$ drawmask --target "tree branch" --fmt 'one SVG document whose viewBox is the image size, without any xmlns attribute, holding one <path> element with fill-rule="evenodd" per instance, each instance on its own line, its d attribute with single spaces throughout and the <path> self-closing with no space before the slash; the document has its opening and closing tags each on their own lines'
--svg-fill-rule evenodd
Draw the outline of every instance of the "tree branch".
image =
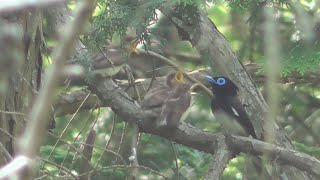
<svg viewBox="0 0 320 180">
<path fill-rule="evenodd" d="M 84 103 L 84 99 L 86 98 L 90 91 L 86 89 L 80 89 L 82 90 L 78 90 L 70 92 L 69 92 L 60 96 L 58 100 L 54 106 L 55 114 L 55 116 L 62 116 L 76 112 L 80 105 L 82 104 L 80 110 L 89 110 L 101 107 L 106 107 L 106 105 L 101 102 L 97 97 L 96 95 L 92 94 L 89 95 L 89 96 Z"/>
<path fill-rule="evenodd" d="M 61 70 L 64 65 L 67 58 L 71 53 L 74 41 L 77 39 L 81 31 L 85 25 L 84 20 L 88 18 L 91 14 L 93 8 L 92 1 L 87 0 L 83 2 L 79 8 L 74 20 L 68 27 L 66 31 L 63 35 L 59 44 L 55 50 L 53 54 L 53 61 L 54 63 L 51 68 L 47 75 L 45 83 L 46 83 L 40 91 L 35 103 L 30 114 L 30 121 L 27 125 L 24 136 L 23 135 L 20 144 L 20 153 L 25 155 L 28 157 L 34 158 L 38 152 L 45 133 L 48 120 L 47 116 L 49 113 L 50 105 L 54 102 L 55 96 L 55 91 L 58 85 L 59 77 L 57 74 L 60 74 Z"/>
<path fill-rule="evenodd" d="M 30 8 L 42 8 L 49 7 L 53 5 L 65 3 L 69 1 L 70 0 L 19 0 L 14 1 L 8 0 L 3 0 L 5 1 L 1 1 L 0 10 L 0 14 L 11 13 L 15 13 L 18 11 L 26 10 L 30 10 Z"/>
<path fill-rule="evenodd" d="M 110 79 L 98 79 L 89 84 L 90 89 L 106 104 L 110 106 L 124 121 L 131 123 L 137 123 L 141 132 L 157 135 L 191 148 L 213 154 L 217 151 L 221 145 L 225 144 L 230 151 L 228 155 L 223 158 L 222 162 L 225 164 L 228 158 L 230 158 L 230 154 L 235 154 L 241 152 L 248 153 L 256 155 L 260 155 L 264 152 L 270 153 L 272 159 L 287 165 L 293 166 L 301 170 L 306 171 L 320 179 L 320 161 L 308 155 L 296 151 L 283 148 L 260 141 L 254 139 L 236 136 L 224 135 L 220 133 L 216 133 L 214 134 L 202 131 L 189 125 L 182 123 L 173 131 L 169 131 L 158 129 L 153 126 L 153 122 L 148 121 L 145 117 L 139 106 L 115 83 Z M 221 173 L 222 169 L 222 165 L 216 173 Z M 225 154 L 223 151 L 219 153 Z"/>
<path fill-rule="evenodd" d="M 114 82 L 110 79 L 97 79 L 93 82 L 90 82 L 89 86 L 91 91 L 97 94 L 97 95 L 104 105 L 109 106 L 125 121 L 133 123 L 138 123 L 141 131 L 152 134 L 161 136 L 192 148 L 211 153 L 215 152 L 218 146 L 218 139 L 225 139 L 226 143 L 228 147 L 236 149 L 237 151 L 241 150 L 251 152 L 255 152 L 256 150 L 250 149 L 252 150 L 237 148 L 237 144 L 234 140 L 238 140 L 246 145 L 249 143 L 236 136 L 231 136 L 231 137 L 220 134 L 210 134 L 184 124 L 181 124 L 177 130 L 173 132 L 164 132 L 154 128 L 144 117 L 139 106 Z M 264 101 L 260 94 L 256 89 L 254 85 L 250 84 L 247 86 L 243 85 L 248 75 L 244 75 L 243 69 L 239 68 L 238 69 L 242 75 L 240 78 L 242 81 L 238 80 L 237 83 L 241 82 L 241 89 L 242 91 L 249 88 L 250 92 L 245 94 L 246 98 L 251 92 L 255 96 L 248 99 L 251 100 L 258 97 L 258 103 L 250 104 L 252 109 L 249 110 L 261 119 L 261 114 L 257 113 L 262 111 L 260 110 L 256 112 L 254 110 L 256 104 L 261 109 L 260 105 L 266 108 Z M 224 40 L 219 43 L 218 52 L 220 57 L 231 55 L 231 60 L 228 59 L 224 60 L 232 64 L 236 58 L 234 55 L 227 42 Z M 319 161 L 307 155 L 305 156 L 309 164 L 314 164 L 316 169 L 306 169 L 310 173 L 319 177 L 316 171 L 319 166 Z M 290 164 L 289 160 L 280 155 L 275 159 Z M 255 144 L 251 138 L 246 138 L 253 144 L 249 147 L 255 148 Z M 212 36 L 216 36 L 217 39 L 223 37 L 220 33 L 217 37 L 217 32 L 214 32 Z M 278 142 L 286 141 L 285 137 L 281 137 Z M 223 50 L 225 47 L 230 52 L 225 54 Z M 300 158 L 294 155 L 297 153 L 292 153 L 294 158 Z M 234 72 L 232 76 L 237 76 L 238 74 Z M 261 152 L 257 150 L 256 155 L 262 152 L 262 149 Z M 268 147 L 262 145 L 263 149 Z M 206 20 L 201 22 L 209 22 Z M 239 62 L 235 64 L 239 66 Z M 224 66 L 228 66 L 231 64 L 227 64 Z M 291 176 L 295 176 L 293 172 Z M 277 152 L 278 149 L 273 149 Z M 210 25 L 208 29 L 212 28 Z M 304 171 L 303 167 L 300 168 Z"/>
<path fill-rule="evenodd" d="M 161 10 L 176 26 L 180 35 L 184 40 L 188 40 L 200 53 L 203 57 L 207 57 L 214 70 L 229 77 L 236 83 L 240 90 L 242 97 L 242 103 L 247 105 L 245 109 L 255 129 L 257 135 L 260 139 L 265 131 L 270 132 L 275 132 L 275 143 L 289 149 L 294 149 L 291 143 L 287 138 L 284 133 L 277 124 L 273 123 L 267 127 L 263 125 L 268 122 L 266 122 L 265 116 L 268 111 L 268 107 L 262 95 L 253 82 L 250 76 L 244 68 L 231 48 L 226 38 L 219 31 L 212 21 L 204 14 L 202 13 L 196 8 L 192 6 L 187 6 L 183 7 L 176 7 L 174 11 L 170 8 Z M 294 168 L 277 164 L 284 172 L 288 179 L 310 179 L 307 174 L 298 171 Z"/>
<path fill-rule="evenodd" d="M 91 130 L 88 135 L 85 141 L 84 147 L 83 148 L 82 153 L 85 158 L 82 158 L 80 165 L 80 167 L 79 174 L 83 174 L 90 171 L 91 169 L 90 163 L 92 156 L 94 141 L 95 143 L 96 134 L 95 130 L 91 129 Z M 86 175 L 80 176 L 80 180 L 83 180 L 90 179 L 89 174 L 84 174 Z"/>
<path fill-rule="evenodd" d="M 87 95 L 89 91 L 85 88 L 80 90 L 69 92 L 60 96 L 58 100 L 54 106 L 56 116 L 61 116 L 74 113 Z M 107 107 L 107 105 L 100 101 L 98 97 L 94 94 L 91 94 L 81 108 L 81 110 L 90 110 L 96 108 L 103 107 Z M 207 87 L 210 88 L 210 86 L 207 82 L 203 77 L 211 69 L 199 69 L 188 73 L 190 76 L 199 81 Z M 135 82 L 139 92 L 144 92 L 146 87 L 148 87 L 151 81 L 151 78 L 144 79 L 138 79 L 139 83 Z M 136 94 L 128 83 L 124 83 L 120 85 L 123 89 L 128 89 L 127 94 L 134 99 L 137 98 Z M 156 83 L 153 83 L 151 88 L 153 88 L 160 84 L 165 84 L 165 77 L 159 77 L 156 79 Z M 265 79 L 264 75 L 259 76 L 254 76 L 259 83 L 264 83 Z M 252 66 L 258 66 L 254 64 L 251 64 L 247 66 L 245 65 L 246 68 L 249 68 L 249 73 L 251 70 L 253 74 Z M 195 89 L 196 92 L 199 92 L 199 89 Z M 302 83 L 302 81 L 296 82 L 294 83 Z M 287 81 L 284 78 L 283 81 Z M 314 107 L 318 107 L 315 104 Z"/>
<path fill-rule="evenodd" d="M 210 180 L 214 177 L 217 179 L 221 179 L 223 174 L 224 170 L 228 164 L 230 159 L 233 157 L 232 150 L 231 151 L 226 143 L 224 135 L 218 138 L 222 138 L 223 139 L 218 139 L 217 144 L 217 148 L 213 156 L 213 159 L 210 166 L 207 174 L 205 178 L 206 180 Z"/>
<path fill-rule="evenodd" d="M 294 71 L 289 73 L 284 76 L 279 77 L 279 83 L 300 84 L 307 84 L 313 86 L 319 87 L 320 81 L 319 77 L 320 75 L 320 70 L 315 70 L 317 71 L 308 71 L 303 74 Z M 266 80 L 266 76 L 262 67 L 263 66 L 256 63 L 244 63 L 243 65 L 254 81 L 255 83 L 260 84 L 264 84 Z M 201 56 L 199 55 L 190 54 L 182 52 L 177 52 L 174 57 L 178 58 L 182 63 L 186 62 L 195 64 L 200 65 L 204 62 L 200 61 L 202 60 Z M 190 59 L 192 60 L 187 60 Z"/>
</svg>

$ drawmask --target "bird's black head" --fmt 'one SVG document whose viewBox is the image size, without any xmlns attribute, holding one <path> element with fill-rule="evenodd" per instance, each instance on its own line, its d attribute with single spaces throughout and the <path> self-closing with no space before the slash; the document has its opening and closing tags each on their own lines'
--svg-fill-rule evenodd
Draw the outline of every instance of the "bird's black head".
<svg viewBox="0 0 320 180">
<path fill-rule="evenodd" d="M 217 95 L 228 95 L 232 96 L 237 94 L 238 88 L 235 84 L 235 83 L 230 80 L 229 78 L 221 76 L 222 77 L 216 77 L 206 76 L 208 81 L 212 86 L 213 93 L 215 93 Z"/>
</svg>

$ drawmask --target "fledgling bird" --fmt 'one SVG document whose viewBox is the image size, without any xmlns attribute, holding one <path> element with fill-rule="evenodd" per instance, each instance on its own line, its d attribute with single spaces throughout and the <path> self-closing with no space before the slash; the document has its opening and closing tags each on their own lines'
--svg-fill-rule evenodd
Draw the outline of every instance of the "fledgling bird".
<svg viewBox="0 0 320 180">
<path fill-rule="evenodd" d="M 76 56 L 76 57 L 68 62 L 68 65 L 73 65 L 77 64 L 83 67 L 85 71 L 89 71 L 95 75 L 98 75 L 104 77 L 109 76 L 111 70 L 115 71 L 117 67 L 121 68 L 125 64 L 127 63 L 131 56 L 131 54 L 137 54 L 138 52 L 137 48 L 138 42 L 136 37 L 126 36 L 121 43 L 121 45 L 110 44 L 106 46 L 100 47 L 99 51 L 93 52 L 85 52 Z"/>
<path fill-rule="evenodd" d="M 223 111 L 229 116 L 235 119 L 242 127 L 246 132 L 254 138 L 257 139 L 256 132 L 255 134 L 254 128 L 246 112 L 245 111 L 243 106 L 238 96 L 238 90 L 239 90 L 235 83 L 230 80 L 229 78 L 225 77 L 216 77 L 206 76 L 208 81 L 212 85 L 212 89 L 214 96 L 211 101 L 211 105 L 212 113 L 215 113 L 221 110 Z"/>
<path fill-rule="evenodd" d="M 177 73 L 173 73 L 167 76 L 166 81 L 166 85 L 152 90 L 147 93 L 142 101 L 141 106 L 145 113 L 153 113 L 153 118 L 156 122 L 157 127 L 163 127 L 161 126 L 172 127 L 176 127 L 180 121 L 185 111 L 189 108 L 191 100 L 191 96 L 189 92 L 190 86 L 189 84 L 185 82 L 184 77 L 182 72 L 178 71 Z"/>
<path fill-rule="evenodd" d="M 101 71 L 101 69 L 109 68 L 114 66 L 118 66 L 126 63 L 130 57 L 131 53 L 138 53 L 136 48 L 138 44 L 137 43 L 137 38 L 130 36 L 126 36 L 128 37 L 125 37 L 121 44 L 122 45 L 109 45 L 101 49 L 101 51 L 95 53 L 90 55 L 89 57 L 92 68 L 96 71 Z"/>
</svg>

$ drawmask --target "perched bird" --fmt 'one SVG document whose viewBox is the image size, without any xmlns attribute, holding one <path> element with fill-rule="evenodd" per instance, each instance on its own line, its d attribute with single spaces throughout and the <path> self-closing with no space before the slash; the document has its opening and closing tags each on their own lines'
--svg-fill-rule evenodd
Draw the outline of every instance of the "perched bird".
<svg viewBox="0 0 320 180">
<path fill-rule="evenodd" d="M 123 64 L 127 63 L 127 62 L 129 58 L 132 53 L 137 53 L 137 48 L 136 50 L 137 44 L 137 40 L 136 38 L 131 36 L 126 36 L 128 37 L 125 37 L 121 44 L 122 45 L 111 45 L 104 47 L 99 51 L 93 54 L 89 54 L 89 59 L 93 70 L 98 71 L 96 72 L 101 71 L 101 69 L 109 68 L 115 66 L 123 65 Z"/>
<path fill-rule="evenodd" d="M 86 51 L 76 56 L 68 62 L 68 65 L 79 65 L 83 67 L 85 71 L 90 71 L 95 75 L 99 75 L 103 77 L 109 76 L 111 70 L 115 71 L 120 70 L 123 65 L 127 63 L 132 53 L 133 54 L 138 53 L 138 51 L 136 48 L 138 44 L 136 37 L 126 36 L 121 42 L 121 44 L 110 44 L 106 46 L 99 47 L 98 51 L 92 52 L 88 52 Z"/>
<path fill-rule="evenodd" d="M 65 82 L 67 84 L 82 85 L 89 81 L 94 77 L 100 77 L 104 78 L 117 76 L 118 79 L 123 79 L 123 77 L 127 78 L 127 74 L 124 72 L 123 67 L 128 63 L 130 58 L 132 54 L 138 53 L 137 46 L 138 45 L 137 38 L 131 36 L 127 36 L 121 41 L 121 45 L 110 44 L 106 46 L 99 48 L 99 50 L 94 52 L 89 51 L 85 51 L 78 54 L 72 59 L 67 63 L 67 72 L 74 72 L 70 69 L 74 68 L 78 73 L 80 70 L 80 74 L 76 73 L 72 74 L 73 73 L 66 74 L 67 76 Z"/>
<path fill-rule="evenodd" d="M 212 86 L 212 89 L 214 96 L 211 101 L 211 105 L 212 113 L 215 113 L 220 111 L 220 110 L 224 111 L 227 115 L 237 120 L 237 121 L 248 134 L 257 139 L 256 132 L 255 134 L 254 128 L 241 102 L 238 97 L 238 90 L 239 90 L 235 83 L 230 80 L 229 78 L 225 77 L 216 77 L 206 76 L 208 81 L 209 81 Z"/>
<path fill-rule="evenodd" d="M 166 81 L 166 85 L 152 90 L 147 93 L 142 101 L 141 106 L 145 113 L 149 114 L 153 114 L 152 119 L 156 120 L 156 125 L 159 127 L 163 126 L 170 127 L 176 127 L 180 121 L 181 118 L 184 113 L 190 106 L 191 96 L 189 92 L 190 86 L 189 84 L 185 82 L 184 77 L 182 72 L 178 71 L 177 73 L 173 73 L 167 76 Z"/>
</svg>

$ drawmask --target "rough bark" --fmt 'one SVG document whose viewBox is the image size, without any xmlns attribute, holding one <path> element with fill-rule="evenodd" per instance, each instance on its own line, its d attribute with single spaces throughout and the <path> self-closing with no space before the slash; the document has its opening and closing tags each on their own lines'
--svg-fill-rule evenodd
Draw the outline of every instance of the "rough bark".
<svg viewBox="0 0 320 180">
<path fill-rule="evenodd" d="M 144 117 L 139 106 L 111 79 L 100 79 L 90 84 L 90 88 L 99 98 L 105 105 L 111 106 L 116 113 L 126 121 L 139 124 L 140 130 L 147 133 L 158 135 L 189 147 L 213 154 L 220 151 L 222 147 L 229 149 L 228 154 L 222 156 L 222 165 L 226 164 L 230 155 L 230 150 L 232 153 L 243 152 L 257 154 L 266 151 L 272 154 L 272 159 L 282 163 L 294 166 L 315 176 L 320 177 L 319 161 L 307 155 L 291 150 L 287 150 L 293 147 L 283 134 L 279 134 L 278 144 L 288 148 L 284 149 L 274 145 L 270 145 L 265 143 L 247 138 L 243 138 L 235 136 L 227 136 L 220 134 L 210 134 L 189 126 L 182 124 L 174 132 L 164 132 L 154 128 Z M 260 93 L 251 81 L 250 78 L 241 65 L 222 34 L 220 34 L 213 24 L 204 15 L 200 14 L 200 25 L 201 33 L 197 36 L 191 36 L 193 29 L 198 29 L 188 22 L 187 27 L 184 19 L 185 17 L 180 17 L 170 13 L 174 22 L 183 29 L 188 36 L 190 41 L 194 44 L 199 51 L 205 55 L 209 55 L 209 57 L 216 67 L 223 73 L 228 75 L 237 83 L 240 88 L 246 103 L 248 105 L 247 110 L 257 129 L 260 135 L 263 131 L 262 125 L 264 120 L 262 115 L 267 111 L 267 107 Z M 32 76 L 33 73 L 27 70 L 36 70 L 35 63 L 31 64 L 24 73 L 27 73 L 27 79 L 16 78 L 16 80 L 25 81 L 29 83 L 22 83 L 21 92 L 18 97 L 16 92 L 12 91 L 9 97 L 23 98 L 18 101 L 23 105 L 23 107 L 15 108 L 14 98 L 8 103 L 10 108 L 6 111 L 12 111 L 27 112 L 29 104 L 23 104 L 22 102 L 29 103 L 32 98 L 34 88 L 30 88 L 33 81 Z M 285 170 L 289 179 L 295 179 L 304 176 L 303 178 L 308 179 L 302 172 L 289 167 Z M 31 54 L 35 55 L 30 59 L 35 59 L 39 47 L 28 44 L 26 48 L 27 52 L 33 50 Z M 18 122 L 15 115 L 10 115 L 10 119 L 11 123 Z M 219 166 L 217 174 L 221 174 L 223 170 L 223 166 Z M 35 25 L 30 29 L 31 33 L 34 28 L 39 26 Z M 12 88 L 17 86 L 11 85 Z"/>
<path fill-rule="evenodd" d="M 244 99 L 244 103 L 248 105 L 247 109 L 246 109 L 255 126 L 256 130 L 260 135 L 263 131 L 262 125 L 264 120 L 264 115 L 267 111 L 267 106 L 261 94 L 256 87 L 251 81 L 251 79 L 241 65 L 224 37 L 219 32 L 211 21 L 205 16 L 203 14 L 199 14 L 201 24 L 199 25 L 201 30 L 198 36 L 192 36 L 188 38 L 202 54 L 209 57 L 214 64 L 216 69 L 219 69 L 220 72 L 229 76 L 237 83 L 241 90 Z M 143 121 L 143 116 L 140 109 L 128 95 L 120 89 L 120 87 L 110 79 L 102 80 L 100 79 L 90 84 L 90 89 L 102 100 L 104 105 L 111 106 L 114 111 L 127 122 L 139 122 Z M 207 149 L 208 144 L 198 146 L 194 144 L 202 141 L 204 137 L 196 133 L 192 133 L 188 138 L 187 142 L 181 142 L 181 139 L 185 139 L 183 132 L 186 131 L 182 129 L 180 134 L 173 133 L 168 136 L 165 134 L 160 134 L 162 136 L 196 149 L 200 149 L 206 152 L 214 152 L 215 149 Z M 186 23 L 178 17 L 175 17 L 173 13 L 169 15 L 173 15 L 171 19 L 181 28 L 179 29 L 187 30 L 183 35 L 194 34 L 193 30 L 198 30 L 197 27 L 190 27 L 190 22 Z M 304 174 L 293 168 L 288 167 L 284 170 L 288 171 L 287 177 L 301 177 L 301 175 L 307 178 Z M 292 148 L 290 143 L 283 134 L 279 133 L 278 143 L 288 148 Z M 148 133 L 160 135 L 155 129 L 144 129 L 145 125 L 140 125 L 141 130 Z M 209 38 L 203 35 L 209 35 Z"/>
<path fill-rule="evenodd" d="M 14 25 L 16 34 L 19 38 L 19 42 L 23 48 L 18 52 L 23 54 L 23 58 L 16 60 L 21 64 L 8 78 L 8 88 L 1 104 L 1 110 L 8 113 L 1 113 L 0 126 L 1 130 L 0 141 L 6 148 L 11 155 L 14 155 L 16 151 L 14 143 L 14 138 L 18 137 L 23 131 L 25 126 L 25 122 L 27 118 L 24 114 L 28 113 L 33 97 L 36 92 L 38 84 L 37 78 L 39 77 L 39 68 L 38 62 L 42 60 L 40 54 L 40 46 L 41 44 L 39 27 L 41 22 L 40 20 L 41 14 L 36 11 L 32 12 L 21 12 L 21 18 L 11 16 L 5 20 L 6 26 Z M 0 164 L 4 163 L 1 155 Z M 4 43 L 8 46 L 8 41 Z M 15 51 L 10 51 L 11 53 L 15 53 Z"/>
<path fill-rule="evenodd" d="M 75 112 L 88 94 L 88 89 L 82 89 L 64 94 L 59 97 L 58 102 L 54 106 L 56 116 L 62 116 L 67 114 L 71 114 Z M 81 110 L 90 110 L 94 108 L 104 107 L 108 106 L 99 100 L 99 98 L 95 94 L 91 94 L 81 108 Z M 265 83 L 265 76 L 256 74 L 259 68 L 257 64 L 248 64 L 244 66 L 253 78 L 255 83 Z M 207 74 L 210 69 L 200 69 L 187 73 L 202 83 L 207 87 L 210 88 L 210 84 L 208 84 L 206 79 L 203 78 L 203 75 Z M 281 78 L 281 83 L 305 83 L 309 80 L 302 79 L 302 76 L 296 74 L 282 79 Z M 139 83 L 136 83 L 136 87 L 138 88 L 139 92 L 145 92 L 145 90 L 149 85 L 151 81 L 151 78 L 144 79 L 139 79 Z M 137 99 L 136 94 L 134 91 L 133 86 L 129 86 L 128 82 L 120 85 L 122 88 L 128 90 L 126 91 L 132 99 Z M 152 88 L 156 87 L 157 85 L 165 83 L 165 77 L 157 77 L 155 82 L 153 84 Z M 315 74 L 309 77 L 313 84 L 317 84 L 319 78 L 315 78 Z M 314 101 L 311 106 L 315 108 L 320 107 L 320 102 Z M 194 90 L 198 93 L 198 88 Z M 136 61 L 140 61 L 137 57 Z"/>
<path fill-rule="evenodd" d="M 91 90 L 106 104 L 110 106 L 124 121 L 131 123 L 137 123 L 141 132 L 157 135 L 191 148 L 213 154 L 220 151 L 222 166 L 219 167 L 217 174 L 222 173 L 223 166 L 230 157 L 230 155 L 234 155 L 241 152 L 257 155 L 262 155 L 262 153 L 266 152 L 270 154 L 271 161 L 276 161 L 280 164 L 295 169 L 298 173 L 305 171 L 316 177 L 320 178 L 320 161 L 313 157 L 296 151 L 259 141 L 254 139 L 236 136 L 225 135 L 220 133 L 211 133 L 202 131 L 192 126 L 181 123 L 176 130 L 168 132 L 168 131 L 155 128 L 154 123 L 146 119 L 138 104 L 133 100 L 115 83 L 110 79 L 100 79 L 90 83 L 89 85 Z M 299 174 L 291 179 L 300 178 Z M 227 148 L 230 152 L 221 152 Z M 297 168 L 303 171 L 296 170 L 296 168 Z"/>
<path fill-rule="evenodd" d="M 177 27 L 182 38 L 191 42 L 192 45 L 199 51 L 202 56 L 208 58 L 210 65 L 218 72 L 231 78 L 238 86 L 242 95 L 242 101 L 245 106 L 246 111 L 250 118 L 254 126 L 257 135 L 261 138 L 265 131 L 271 132 L 275 132 L 275 143 L 280 146 L 290 149 L 294 149 L 291 143 L 277 124 L 268 127 L 274 129 L 264 129 L 265 119 L 268 108 L 266 103 L 263 97 L 253 82 L 250 76 L 244 68 L 231 48 L 227 40 L 218 30 L 212 21 L 204 14 L 194 7 L 187 7 L 183 8 L 177 8 L 173 10 L 161 10 Z M 296 169 L 295 168 L 278 164 L 285 173 L 285 175 L 290 179 L 309 179 L 307 174 Z"/>
<path fill-rule="evenodd" d="M 84 157 L 82 159 L 80 163 L 80 167 L 79 174 L 84 174 L 86 175 L 79 176 L 80 180 L 85 180 L 90 179 L 90 175 L 85 173 L 88 172 L 91 170 L 91 164 L 90 166 L 92 156 L 94 141 L 95 143 L 96 134 L 95 130 L 92 129 L 89 133 L 85 141 L 85 143 L 83 147 L 82 153 Z"/>
<path fill-rule="evenodd" d="M 217 147 L 214 153 L 213 158 L 209 167 L 208 173 L 206 174 L 205 179 L 206 180 L 217 179 L 221 179 L 223 174 L 224 170 L 228 164 L 230 159 L 233 157 L 232 151 L 231 151 L 226 143 L 225 138 L 226 137 L 222 136 L 217 140 Z"/>
</svg>

